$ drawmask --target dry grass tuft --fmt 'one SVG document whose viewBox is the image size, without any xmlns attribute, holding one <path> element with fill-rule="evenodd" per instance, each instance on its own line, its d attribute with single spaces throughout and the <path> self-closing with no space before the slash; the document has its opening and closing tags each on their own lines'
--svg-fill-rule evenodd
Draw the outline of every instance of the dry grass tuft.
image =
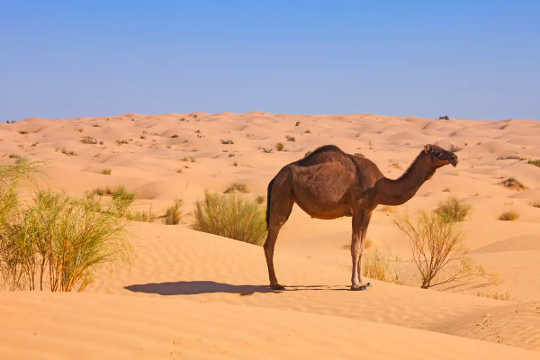
<svg viewBox="0 0 540 360">
<path fill-rule="evenodd" d="M 112 171 L 110 168 L 104 168 L 106 169 L 102 169 L 100 172 L 100 174 L 105 175 L 111 175 Z"/>
<path fill-rule="evenodd" d="M 66 155 L 69 156 L 75 156 L 77 155 L 74 151 L 68 150 L 64 148 L 62 148 L 61 151 L 61 153 Z"/>
<path fill-rule="evenodd" d="M 473 295 L 480 297 L 488 298 L 496 300 L 506 301 L 510 299 L 510 296 L 508 292 L 503 292 L 505 293 L 499 292 L 495 292 L 491 291 L 493 292 L 477 292 Z"/>
<path fill-rule="evenodd" d="M 499 220 L 506 221 L 514 221 L 518 219 L 520 214 L 514 211 L 504 211 L 498 218 Z"/>
<path fill-rule="evenodd" d="M 529 164 L 539 167 L 540 167 L 540 159 L 535 159 L 537 160 L 529 160 L 528 163 Z"/>
<path fill-rule="evenodd" d="M 291 142 L 295 142 L 295 137 L 293 136 L 287 135 L 286 138 L 286 140 Z"/>
<path fill-rule="evenodd" d="M 145 222 L 153 222 L 156 218 L 157 217 L 152 211 L 151 207 L 146 211 L 126 211 L 124 215 L 124 217 L 128 220 L 132 221 Z"/>
<path fill-rule="evenodd" d="M 79 141 L 84 144 L 97 144 L 98 142 L 96 138 L 89 136 L 85 136 Z"/>
<path fill-rule="evenodd" d="M 165 215 L 165 219 L 164 221 L 166 225 L 178 225 L 181 219 L 181 208 L 183 204 L 183 202 L 181 199 L 177 199 L 172 206 L 168 208 Z"/>
<path fill-rule="evenodd" d="M 511 154 L 507 155 L 502 155 L 497 157 L 496 160 L 524 160 L 524 158 L 518 155 L 514 154 Z"/>
<path fill-rule="evenodd" d="M 391 262 L 388 256 L 384 255 L 383 253 L 376 249 L 365 254 L 362 259 L 362 266 L 363 264 L 362 274 L 368 278 L 375 279 L 383 281 L 396 283 L 400 283 L 400 277 L 398 272 L 391 266 Z"/>
<path fill-rule="evenodd" d="M 462 234 L 456 227 L 456 223 L 441 216 L 435 211 L 427 212 L 423 211 L 418 214 L 416 221 L 412 221 L 407 215 L 394 219 L 395 225 L 408 237 L 413 261 L 421 275 L 421 288 L 427 288 L 467 278 L 476 275 L 484 275 L 484 270 L 473 264 L 471 259 L 466 256 L 467 252 L 463 246 Z"/>
<path fill-rule="evenodd" d="M 532 206 L 536 208 L 540 208 L 540 200 L 536 200 L 534 201 L 533 201 L 529 204 Z"/>
<path fill-rule="evenodd" d="M 234 183 L 230 185 L 224 192 L 226 194 L 238 192 L 243 193 L 248 193 L 250 192 L 248 187 L 247 184 L 241 183 Z"/>
<path fill-rule="evenodd" d="M 284 143 L 279 142 L 277 143 L 276 143 L 275 147 L 277 151 L 284 151 L 285 147 L 283 144 Z"/>
<path fill-rule="evenodd" d="M 499 183 L 503 186 L 514 190 L 520 191 L 525 190 L 528 188 L 521 183 L 521 182 L 516 179 L 512 177 L 511 177 L 507 179 L 506 179 Z"/>
</svg>

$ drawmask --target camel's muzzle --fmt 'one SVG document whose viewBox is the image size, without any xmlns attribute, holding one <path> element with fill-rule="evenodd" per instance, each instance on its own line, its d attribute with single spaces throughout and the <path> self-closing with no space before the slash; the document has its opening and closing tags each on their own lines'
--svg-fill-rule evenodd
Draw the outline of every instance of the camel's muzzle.
<svg viewBox="0 0 540 360">
<path fill-rule="evenodd" d="M 450 160 L 450 164 L 451 162 L 452 166 L 456 167 L 457 163 L 458 163 L 458 159 L 457 156 L 453 155 L 451 159 Z"/>
</svg>

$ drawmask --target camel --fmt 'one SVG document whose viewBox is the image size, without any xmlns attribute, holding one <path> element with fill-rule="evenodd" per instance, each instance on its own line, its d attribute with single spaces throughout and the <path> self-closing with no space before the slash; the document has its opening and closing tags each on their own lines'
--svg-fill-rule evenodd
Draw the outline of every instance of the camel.
<svg viewBox="0 0 540 360">
<path fill-rule="evenodd" d="M 352 216 L 352 240 L 351 245 L 352 267 L 351 290 L 365 290 L 368 283 L 363 283 L 361 275 L 361 259 L 367 230 L 373 210 L 379 205 L 400 205 L 412 198 L 424 182 L 432 177 L 436 169 L 451 163 L 455 168 L 458 160 L 455 154 L 436 145 L 427 144 L 402 176 L 395 180 L 386 178 L 374 163 L 363 156 L 347 154 L 335 145 L 324 145 L 307 156 L 283 167 L 268 185 L 266 218 L 268 231 L 264 249 L 269 275 L 270 287 L 275 290 L 283 290 L 284 286 L 280 285 L 276 277 L 273 262 L 275 244 L 281 227 L 289 219 L 294 202 L 313 218 L 326 219 L 333 219 L 345 216 Z"/>
</svg>

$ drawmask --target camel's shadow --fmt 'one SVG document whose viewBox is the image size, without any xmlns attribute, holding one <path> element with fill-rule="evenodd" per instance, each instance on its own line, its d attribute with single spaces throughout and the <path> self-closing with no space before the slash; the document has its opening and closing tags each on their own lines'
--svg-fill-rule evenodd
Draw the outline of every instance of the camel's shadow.
<svg viewBox="0 0 540 360">
<path fill-rule="evenodd" d="M 250 295 L 256 293 L 278 293 L 284 291 L 315 290 L 348 290 L 347 288 L 319 285 L 298 285 L 288 286 L 283 290 L 274 290 L 265 285 L 235 285 L 224 283 L 220 283 L 212 281 L 180 281 L 176 282 L 168 282 L 156 283 L 136 284 L 125 286 L 125 289 L 135 292 L 150 293 L 162 295 L 190 295 L 216 293 L 230 293 L 242 295 Z"/>
<path fill-rule="evenodd" d="M 189 295 L 213 293 L 234 293 L 242 295 L 246 295 L 258 292 L 263 293 L 276 292 L 267 286 L 261 285 L 235 285 L 210 281 L 179 281 L 177 282 L 147 283 L 148 284 L 137 284 L 126 286 L 125 289 L 136 292 L 150 293 L 164 295 Z"/>
</svg>

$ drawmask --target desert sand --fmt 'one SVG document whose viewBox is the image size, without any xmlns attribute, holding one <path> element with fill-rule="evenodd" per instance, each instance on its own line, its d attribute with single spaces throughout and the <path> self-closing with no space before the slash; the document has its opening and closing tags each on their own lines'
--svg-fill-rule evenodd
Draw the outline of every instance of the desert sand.
<svg viewBox="0 0 540 360">
<path fill-rule="evenodd" d="M 136 194 L 135 207 L 161 214 L 176 198 L 184 199 L 182 224 L 173 226 L 155 223 L 129 222 L 126 236 L 134 251 L 130 262 L 100 267 L 93 284 L 83 292 L 67 293 L 0 291 L 0 354 L 2 359 L 95 359 L 154 359 L 265 358 L 468 359 L 539 359 L 540 346 L 540 209 L 530 204 L 540 200 L 540 168 L 526 162 L 540 157 L 540 121 L 510 119 L 501 121 L 382 116 L 370 114 L 336 115 L 299 115 L 252 112 L 244 114 L 206 113 L 152 115 L 128 114 L 113 116 L 60 119 L 31 118 L 12 124 L 0 124 L 0 153 L 6 162 L 19 155 L 42 162 L 40 173 L 24 187 L 28 194 L 37 188 L 50 188 L 78 196 L 99 186 L 123 185 Z M 461 226 L 472 259 L 497 277 L 498 281 L 477 280 L 420 290 L 413 265 L 406 261 L 398 264 L 403 280 L 401 285 L 374 280 L 368 291 L 350 292 L 350 219 L 314 220 L 295 206 L 277 241 L 275 261 L 277 274 L 286 291 L 270 291 L 262 247 L 191 230 L 193 204 L 204 197 L 204 190 L 223 192 L 232 182 L 246 183 L 250 190 L 246 197 L 266 196 L 266 185 L 281 167 L 321 145 L 335 144 L 348 153 L 360 153 L 374 161 L 388 178 L 398 178 L 428 142 L 457 151 L 458 167 L 441 167 L 410 201 L 394 210 L 411 212 L 432 208 L 452 195 L 472 206 L 472 215 Z M 393 225 L 390 210 L 380 207 L 374 212 L 367 235 L 375 248 L 405 261 L 411 256 L 406 237 Z M 525 190 L 510 189 L 499 183 L 512 176 L 526 186 Z M 520 213 L 517 221 L 499 221 L 498 216 L 507 209 Z M 274 149 L 277 142 L 284 144 L 284 152 Z M 105 168 L 111 169 L 111 175 L 99 174 Z M 80 142 L 87 136 L 97 143 Z"/>
</svg>

